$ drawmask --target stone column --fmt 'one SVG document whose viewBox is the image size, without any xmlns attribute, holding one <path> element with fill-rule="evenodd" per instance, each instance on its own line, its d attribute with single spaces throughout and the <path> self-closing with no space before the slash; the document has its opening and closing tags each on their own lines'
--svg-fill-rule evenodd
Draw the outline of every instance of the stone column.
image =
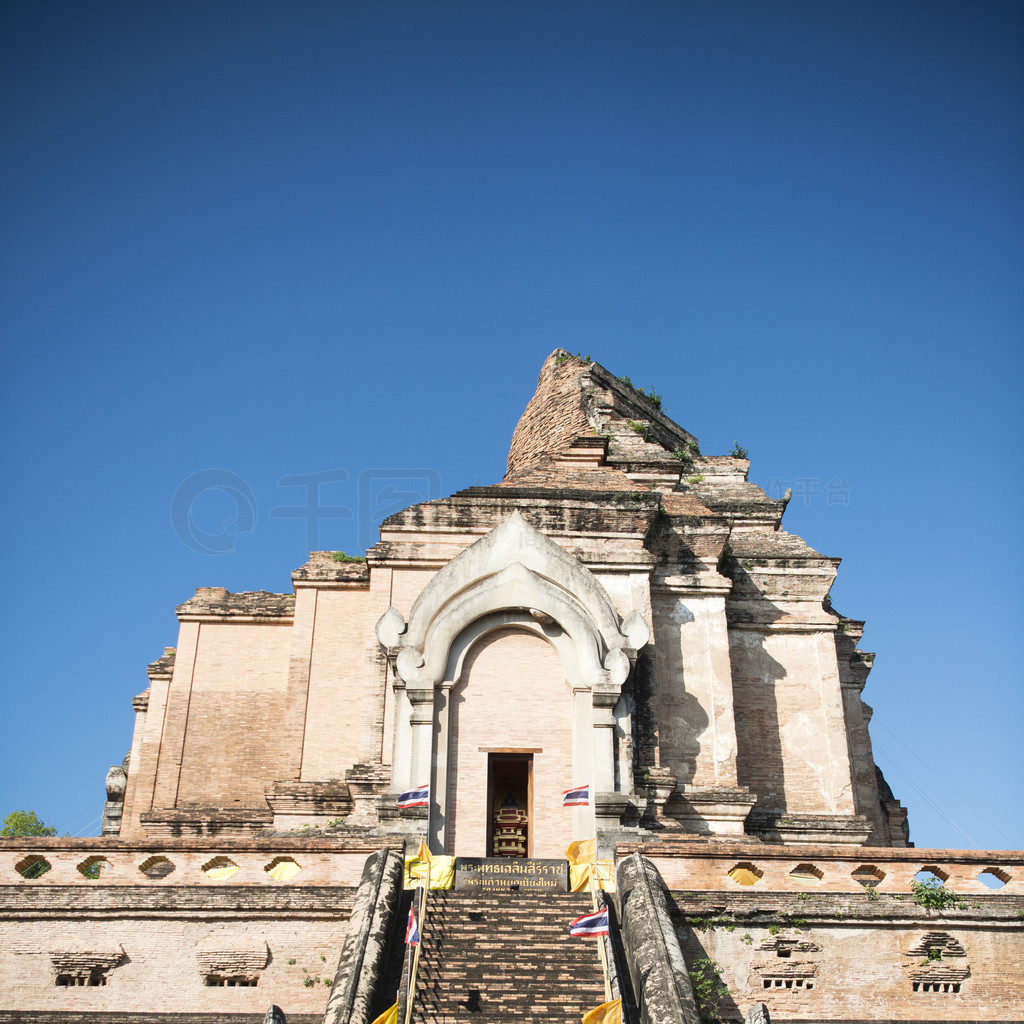
<svg viewBox="0 0 1024 1024">
<path fill-rule="evenodd" d="M 434 689 L 415 689 L 407 688 L 406 693 L 410 706 L 411 746 L 409 788 L 431 783 L 431 771 L 434 712 Z"/>
<path fill-rule="evenodd" d="M 405 684 L 396 676 L 394 687 L 395 702 L 392 765 L 392 787 L 396 793 L 407 790 L 418 782 L 411 782 L 412 737 L 411 710 Z"/>
<path fill-rule="evenodd" d="M 593 743 L 595 730 L 593 724 L 593 709 L 590 689 L 581 685 L 573 686 L 573 778 L 567 781 L 566 786 L 590 783 L 592 790 L 596 789 L 594 774 L 594 760 Z M 573 839 L 586 839 L 594 834 L 593 807 L 573 807 Z"/>
<path fill-rule="evenodd" d="M 455 684 L 451 681 L 443 681 L 437 695 L 437 738 L 433 753 L 434 787 L 431 796 L 437 808 L 437 814 L 430 820 L 434 830 L 433 834 L 428 832 L 428 843 L 433 838 L 437 849 L 447 853 L 448 831 L 448 768 L 449 760 L 455 753 L 450 749 L 451 739 L 451 717 L 450 713 L 452 690 Z"/>
<path fill-rule="evenodd" d="M 615 721 L 614 708 L 618 700 L 618 694 L 609 694 L 596 691 L 592 693 L 593 717 L 594 785 L 597 792 L 609 792 L 615 790 L 615 771 L 614 738 Z"/>
<path fill-rule="evenodd" d="M 615 755 L 614 736 L 616 721 L 614 710 L 619 698 L 618 688 L 612 691 L 601 689 L 592 690 L 592 728 L 594 773 L 593 784 L 593 801 L 597 828 L 618 827 L 628 799 L 617 791 L 615 777 Z"/>
</svg>

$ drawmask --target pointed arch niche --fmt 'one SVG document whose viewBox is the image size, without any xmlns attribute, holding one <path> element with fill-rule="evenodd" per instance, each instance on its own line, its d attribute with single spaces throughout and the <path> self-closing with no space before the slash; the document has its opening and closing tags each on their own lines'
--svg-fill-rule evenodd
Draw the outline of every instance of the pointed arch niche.
<svg viewBox="0 0 1024 1024">
<path fill-rule="evenodd" d="M 620 619 L 602 584 L 576 559 L 514 513 L 451 561 L 432 578 L 413 605 L 408 622 L 392 607 L 377 622 L 377 635 L 393 666 L 395 698 L 392 795 L 380 806 L 386 816 L 398 792 L 431 780 L 430 834 L 441 850 L 456 840 L 456 805 L 465 820 L 471 778 L 460 782 L 454 775 L 460 740 L 452 712 L 453 696 L 466 701 L 466 665 L 473 665 L 482 647 L 518 635 L 543 658 L 537 639 L 558 653 L 557 670 L 545 669 L 543 680 L 521 680 L 524 700 L 563 702 L 571 724 L 571 776 L 562 787 L 590 781 L 595 795 L 594 808 L 571 811 L 576 837 L 592 834 L 591 811 L 601 825 L 616 825 L 632 794 L 631 715 L 621 692 L 639 650 L 649 641 L 649 628 L 637 610 Z M 496 688 L 494 721 L 530 711 L 509 700 L 515 686 L 511 681 Z M 504 750 L 501 725 L 494 725 L 493 747 Z M 553 802 L 559 793 L 538 792 L 538 798 Z M 561 725 L 551 722 L 553 743 Z"/>
</svg>

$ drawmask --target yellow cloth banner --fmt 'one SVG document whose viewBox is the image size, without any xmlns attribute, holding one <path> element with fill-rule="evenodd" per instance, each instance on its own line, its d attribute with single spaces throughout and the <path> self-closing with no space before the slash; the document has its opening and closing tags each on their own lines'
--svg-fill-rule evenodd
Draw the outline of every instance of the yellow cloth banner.
<svg viewBox="0 0 1024 1024">
<path fill-rule="evenodd" d="M 610 860 L 599 860 L 592 863 L 570 864 L 570 891 L 575 892 L 589 891 L 592 887 L 611 892 L 615 892 L 615 875 L 614 862 Z"/>
<path fill-rule="evenodd" d="M 597 849 L 596 838 L 571 842 L 566 851 L 566 857 L 570 865 L 587 864 L 595 862 L 597 858 Z"/>
<path fill-rule="evenodd" d="M 398 1004 L 396 1003 L 371 1023 L 373 1024 L 397 1024 L 398 1016 Z"/>
<path fill-rule="evenodd" d="M 582 1016 L 582 1024 L 621 1024 L 622 1020 L 621 998 L 604 1003 Z"/>
<path fill-rule="evenodd" d="M 454 885 L 454 870 L 455 860 L 454 856 L 445 856 L 433 855 L 429 861 L 429 876 L 431 889 L 452 889 Z M 410 889 L 419 886 L 428 878 L 428 863 L 417 857 L 406 859 L 404 867 L 404 889 Z"/>
</svg>

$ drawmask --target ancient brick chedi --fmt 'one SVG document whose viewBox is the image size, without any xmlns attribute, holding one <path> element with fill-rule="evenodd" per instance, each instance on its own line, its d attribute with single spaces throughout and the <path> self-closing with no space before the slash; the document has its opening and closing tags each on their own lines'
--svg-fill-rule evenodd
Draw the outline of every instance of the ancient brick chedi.
<svg viewBox="0 0 1024 1024">
<path fill-rule="evenodd" d="M 861 691 L 872 659 L 855 648 L 862 624 L 833 612 L 826 600 L 839 563 L 780 528 L 785 505 L 746 481 L 747 459 L 701 455 L 695 438 L 663 415 L 657 403 L 597 365 L 556 353 L 544 364 L 537 392 L 514 432 L 505 480 L 407 509 L 386 521 L 364 564 L 339 563 L 323 551 L 293 573 L 294 595 L 201 590 L 178 609 L 181 629 L 176 648 L 150 667 L 151 688 L 140 698 L 119 833 L 122 838 L 254 831 L 320 824 L 345 816 L 347 824 L 384 828 L 398 817 L 391 795 L 429 780 L 432 792 L 431 839 L 440 852 L 485 855 L 487 786 L 494 783 L 493 753 L 519 753 L 531 760 L 531 846 L 535 856 L 556 856 L 590 829 L 588 814 L 563 815 L 559 791 L 577 781 L 592 781 L 601 826 L 675 828 L 694 833 L 896 846 L 906 844 L 905 815 L 877 782 Z"/>
<path fill-rule="evenodd" d="M 514 432 L 504 480 L 409 508 L 389 518 L 363 562 L 318 552 L 292 574 L 294 594 L 237 593 L 206 586 L 178 608 L 178 643 L 150 666 L 128 759 L 109 774 L 103 839 L 88 841 L 34 840 L 6 846 L 4 962 L 13 1020 L 176 1020 L 251 1020 L 274 1002 L 290 1020 L 368 1023 L 409 980 L 394 958 L 400 852 L 424 837 L 435 856 L 558 859 L 573 841 L 596 837 L 599 856 L 617 864 L 619 921 L 609 940 L 611 990 L 623 995 L 626 1020 L 695 1020 L 700 1011 L 738 1020 L 764 1003 L 777 1020 L 1012 1020 L 1020 993 L 1004 968 L 1022 953 L 1016 924 L 1024 865 L 1020 854 L 913 850 L 904 812 L 874 765 L 863 693 L 873 656 L 857 649 L 864 623 L 838 614 L 828 597 L 839 563 L 781 528 L 786 505 L 748 482 L 746 458 L 701 454 L 696 438 L 662 413 L 659 402 L 596 364 L 557 350 L 544 364 L 535 393 Z M 437 900 L 439 947 L 424 939 L 425 971 L 414 1003 L 416 1020 L 575 1020 L 601 996 L 596 956 L 573 984 L 547 966 L 570 955 L 543 929 L 579 910 L 579 896 L 470 896 L 455 891 Z M 518 900 L 513 931 L 538 962 L 513 1005 L 487 986 L 506 969 L 452 968 L 453 956 L 485 958 L 487 915 L 501 916 L 501 898 Z M 963 895 L 937 907 L 914 902 L 911 882 L 923 870 Z M 729 994 L 699 1008 L 702 974 L 715 961 Z M 427 786 L 428 806 L 401 807 L 398 796 Z M 564 808 L 562 790 L 587 785 L 587 802 Z"/>
</svg>

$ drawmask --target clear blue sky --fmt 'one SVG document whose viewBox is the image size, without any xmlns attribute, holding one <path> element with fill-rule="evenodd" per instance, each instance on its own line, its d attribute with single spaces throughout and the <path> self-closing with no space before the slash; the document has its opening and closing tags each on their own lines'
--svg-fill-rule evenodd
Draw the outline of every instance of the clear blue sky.
<svg viewBox="0 0 1024 1024">
<path fill-rule="evenodd" d="M 146 688 L 145 665 L 177 640 L 174 608 L 200 585 L 285 591 L 312 538 L 320 548 L 363 550 L 388 504 L 500 480 L 511 432 L 548 352 L 563 345 L 663 393 L 666 410 L 715 454 L 738 440 L 751 451 L 751 479 L 774 491 L 795 488 L 786 523 L 820 551 L 845 558 L 833 599 L 842 613 L 869 621 L 863 646 L 879 655 L 867 689 L 879 759 L 921 846 L 1024 848 L 1021 788 L 1021 355 L 1024 336 L 1024 7 L 1014 2 L 296 2 L 68 2 L 7 0 L 0 10 L 3 505 L 2 674 L 4 693 L 0 814 L 25 806 L 72 834 L 97 831 L 105 772 L 131 745 L 131 697 Z M 208 489 L 191 503 L 195 528 L 226 541 L 223 554 L 201 553 L 172 527 L 174 494 L 206 468 L 237 475 L 256 503 L 235 536 L 227 492 Z M 287 477 L 328 473 L 320 499 L 343 514 L 321 520 L 315 539 L 286 510 L 304 499 Z"/>
</svg>

